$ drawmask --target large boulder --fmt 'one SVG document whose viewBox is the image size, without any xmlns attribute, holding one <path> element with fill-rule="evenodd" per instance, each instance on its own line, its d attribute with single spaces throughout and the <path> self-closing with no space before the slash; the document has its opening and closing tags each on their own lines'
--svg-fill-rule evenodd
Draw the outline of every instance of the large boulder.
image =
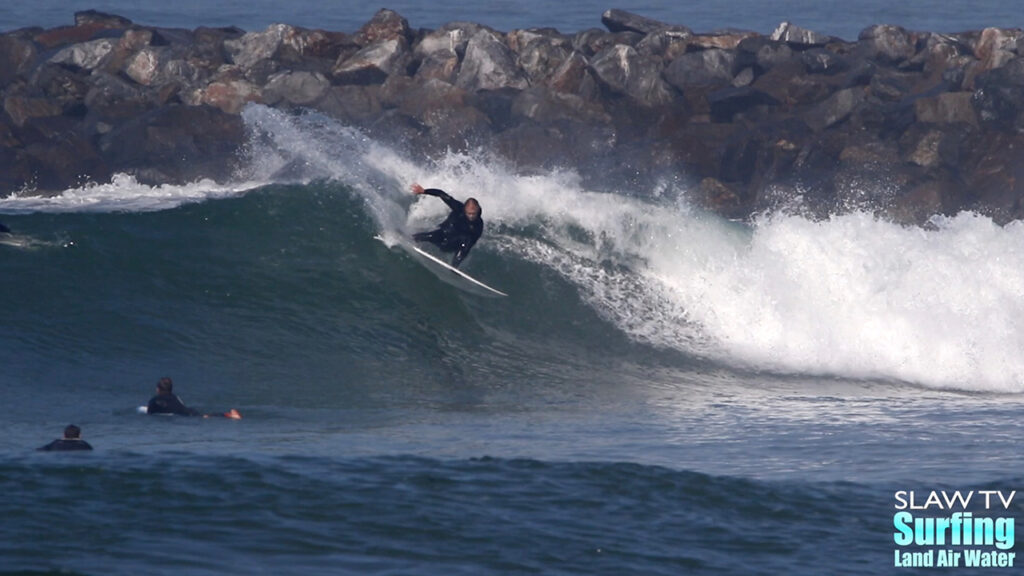
<svg viewBox="0 0 1024 576">
<path fill-rule="evenodd" d="M 865 101 L 866 95 L 864 89 L 859 87 L 854 87 L 838 91 L 805 113 L 804 120 L 813 131 L 820 132 L 841 122 L 850 116 L 853 111 Z"/>
<path fill-rule="evenodd" d="M 96 68 L 111 53 L 119 41 L 108 37 L 74 44 L 61 49 L 47 61 L 53 64 L 63 64 L 89 70 Z"/>
<path fill-rule="evenodd" d="M 591 72 L 587 59 L 581 53 L 573 51 L 552 74 L 547 84 L 550 89 L 557 92 L 576 95 L 589 100 L 595 99 L 599 92 L 599 87 Z"/>
<path fill-rule="evenodd" d="M 506 88 L 524 89 L 529 86 L 528 77 L 517 63 L 513 52 L 494 34 L 488 30 L 480 29 L 468 42 L 465 55 L 455 84 L 468 91 L 495 90 Z"/>
<path fill-rule="evenodd" d="M 548 82 L 555 72 L 573 52 L 572 44 L 568 37 L 562 35 L 552 30 L 517 30 L 508 34 L 508 45 L 516 57 L 517 63 L 523 70 L 532 85 L 540 85 Z"/>
<path fill-rule="evenodd" d="M 710 49 L 685 54 L 673 60 L 664 72 L 664 78 L 671 85 L 683 92 L 690 88 L 699 87 L 721 87 L 731 83 L 736 73 L 737 52 L 718 49 Z"/>
<path fill-rule="evenodd" d="M 632 46 L 618 44 L 605 49 L 591 59 L 590 66 L 595 78 L 611 93 L 630 97 L 643 106 L 650 107 L 666 105 L 674 101 L 675 95 L 670 86 L 663 80 L 660 67 L 649 60 L 642 58 Z"/>
<path fill-rule="evenodd" d="M 617 9 L 610 9 L 603 14 L 601 19 L 603 24 L 607 27 L 610 32 L 635 32 L 645 35 L 669 28 L 680 30 L 688 30 L 680 26 L 671 27 L 667 24 L 632 13 Z"/>
<path fill-rule="evenodd" d="M 787 22 L 782 22 L 770 36 L 771 40 L 784 42 L 790 45 L 800 49 L 823 46 L 837 40 L 833 37 L 802 28 Z"/>
<path fill-rule="evenodd" d="M 0 86 L 5 86 L 19 77 L 25 78 L 35 65 L 39 57 L 39 51 L 35 43 L 13 36 L 0 36 Z"/>
<path fill-rule="evenodd" d="M 973 96 L 973 103 L 981 121 L 993 129 L 1011 131 L 1024 129 L 1024 77 L 1024 57 L 1019 56 L 1003 66 L 980 75 L 975 79 L 976 90 Z"/>
<path fill-rule="evenodd" d="M 313 105 L 326 95 L 331 86 L 330 82 L 324 75 L 317 72 L 299 71 L 286 71 L 270 77 L 269 81 L 263 89 L 263 103 L 272 106 L 285 104 L 299 107 Z"/>
<path fill-rule="evenodd" d="M 917 37 L 901 27 L 889 25 L 874 25 L 862 30 L 859 35 L 859 44 L 864 47 L 867 56 L 889 65 L 899 65 L 911 59 L 916 53 Z"/>
<path fill-rule="evenodd" d="M 368 45 L 354 54 L 347 57 L 343 55 L 333 69 L 331 73 L 337 82 L 343 84 L 378 84 L 382 82 L 393 73 L 403 73 L 409 61 L 409 52 L 405 39 L 400 37 L 379 40 Z"/>
<path fill-rule="evenodd" d="M 357 44 L 365 46 L 382 41 L 401 39 L 407 42 L 411 40 L 411 30 L 406 19 L 394 11 L 387 9 L 381 9 L 356 33 L 354 39 Z"/>
</svg>

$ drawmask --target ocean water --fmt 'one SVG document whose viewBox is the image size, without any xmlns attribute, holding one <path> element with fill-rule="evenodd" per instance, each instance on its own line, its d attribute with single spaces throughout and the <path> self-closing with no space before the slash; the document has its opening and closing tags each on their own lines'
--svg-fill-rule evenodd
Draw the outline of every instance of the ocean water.
<svg viewBox="0 0 1024 576">
<path fill-rule="evenodd" d="M 960 542 L 899 544 L 898 511 L 913 490 L 915 515 L 944 518 L 967 511 L 978 519 L 1021 518 L 1024 350 L 1024 223 L 1001 226 L 972 213 L 934 220 L 928 229 L 904 228 L 856 211 L 819 222 L 777 213 L 744 224 L 693 209 L 686 189 L 669 181 L 649 190 L 587 187 L 572 167 L 546 174 L 520 175 L 482 150 L 423 165 L 319 114 L 292 116 L 254 105 L 243 116 L 255 137 L 248 165 L 232 183 L 144 186 L 125 176 L 44 199 L 0 192 L 0 219 L 18 233 L 18 246 L 0 244 L 0 384 L 6 409 L 0 428 L 0 574 L 772 574 L 1013 573 L 995 568 L 901 569 L 899 552 L 964 551 Z M 445 213 L 442 203 L 406 192 L 413 181 L 480 199 L 487 230 L 463 269 L 510 294 L 493 300 L 461 292 L 426 271 L 394 242 L 401 235 L 433 226 Z M 262 25 L 262 9 L 236 13 L 233 3 L 175 14 L 152 4 L 89 6 L 164 25 Z M 243 420 L 149 417 L 138 414 L 160 376 L 171 376 L 184 402 L 211 413 L 237 408 Z M 463 12 L 442 4 L 401 13 L 410 19 L 481 20 L 512 28 L 514 7 L 491 3 Z M 72 455 L 36 452 L 73 421 L 96 450 Z M 45 22 L 56 2 L 0 8 L 12 27 Z M 966 549 L 995 553 L 1018 550 L 1016 533 L 983 535 Z M 942 506 L 941 491 L 973 495 L 969 506 Z M 971 27 L 978 9 L 928 28 Z M 714 27 L 737 23 L 723 4 Z M 775 19 L 766 5 L 743 17 Z"/>
<path fill-rule="evenodd" d="M 642 0 L 624 0 L 608 4 L 588 0 L 559 2 L 496 0 L 482 2 L 397 0 L 381 4 L 342 0 L 294 0 L 288 3 L 268 0 L 224 0 L 214 4 L 201 0 L 179 0 L 171 4 L 147 0 L 10 0 L 0 6 L 0 31 L 29 26 L 51 27 L 72 24 L 74 11 L 93 9 L 121 15 L 141 24 L 170 27 L 237 26 L 246 30 L 260 30 L 273 23 L 354 32 L 381 8 L 393 9 L 407 18 L 411 26 L 434 29 L 451 21 L 475 21 L 504 31 L 535 27 L 553 27 L 567 33 L 602 27 L 601 14 L 613 7 L 672 24 L 686 25 L 698 33 L 733 28 L 768 34 L 784 21 L 852 41 L 863 28 L 876 24 L 893 24 L 920 31 L 958 32 L 989 27 L 1018 28 L 1024 26 L 1024 18 L 1017 3 L 1005 0 L 909 0 L 897 3 L 884 0 L 731 0 L 724 2 L 677 2 Z"/>
</svg>

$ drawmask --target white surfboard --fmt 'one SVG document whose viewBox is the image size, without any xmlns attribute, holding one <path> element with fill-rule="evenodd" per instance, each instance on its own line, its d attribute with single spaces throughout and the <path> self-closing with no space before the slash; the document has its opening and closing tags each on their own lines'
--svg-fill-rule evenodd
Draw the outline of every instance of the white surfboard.
<svg viewBox="0 0 1024 576">
<path fill-rule="evenodd" d="M 441 280 L 465 291 L 482 296 L 495 297 L 507 297 L 507 294 L 490 286 L 441 260 L 409 242 L 400 239 L 398 243 Z M 381 236 L 376 236 L 378 240 L 387 243 Z"/>
</svg>

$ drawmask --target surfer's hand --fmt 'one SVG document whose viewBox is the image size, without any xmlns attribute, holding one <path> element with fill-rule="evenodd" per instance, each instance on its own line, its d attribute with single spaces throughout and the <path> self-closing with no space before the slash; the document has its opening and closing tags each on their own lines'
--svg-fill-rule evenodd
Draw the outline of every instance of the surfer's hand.
<svg viewBox="0 0 1024 576">
<path fill-rule="evenodd" d="M 413 194 L 417 194 L 417 195 L 425 193 L 424 192 L 424 188 L 420 185 L 418 183 L 414 183 L 411 187 L 411 190 Z"/>
</svg>

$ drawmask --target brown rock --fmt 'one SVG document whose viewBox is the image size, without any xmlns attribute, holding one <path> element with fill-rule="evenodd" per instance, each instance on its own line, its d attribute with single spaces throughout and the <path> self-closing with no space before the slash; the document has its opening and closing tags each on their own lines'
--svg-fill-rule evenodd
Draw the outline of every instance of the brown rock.
<svg viewBox="0 0 1024 576">
<path fill-rule="evenodd" d="M 63 113 L 63 107 L 60 102 L 50 98 L 36 97 L 27 97 L 14 95 L 6 97 L 3 102 L 4 110 L 11 118 L 16 126 L 22 126 L 29 118 L 56 116 Z"/>
<path fill-rule="evenodd" d="M 920 98 L 914 101 L 914 110 L 918 122 L 942 124 L 963 123 L 975 127 L 979 125 L 977 114 L 972 104 L 973 92 L 950 92 L 939 94 L 933 97 Z"/>
<path fill-rule="evenodd" d="M 383 41 L 402 39 L 407 43 L 411 40 L 411 32 L 408 22 L 396 12 L 386 9 L 381 9 L 372 17 L 370 21 L 363 25 L 354 37 L 355 42 L 361 46 L 365 46 Z"/>
</svg>

